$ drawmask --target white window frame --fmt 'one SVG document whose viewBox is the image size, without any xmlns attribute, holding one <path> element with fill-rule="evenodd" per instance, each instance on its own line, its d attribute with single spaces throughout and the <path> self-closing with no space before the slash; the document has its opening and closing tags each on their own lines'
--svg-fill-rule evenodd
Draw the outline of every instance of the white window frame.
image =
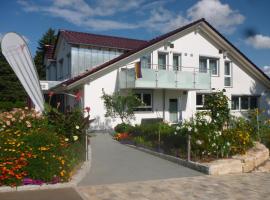
<svg viewBox="0 0 270 200">
<path fill-rule="evenodd" d="M 231 98 L 231 102 L 230 109 L 233 111 L 247 111 L 251 110 L 250 105 L 251 96 L 252 97 L 256 97 L 257 99 L 257 106 L 259 109 L 259 100 L 260 96 L 254 95 L 232 95 Z M 232 109 L 232 99 L 233 97 L 237 97 L 238 98 L 239 108 L 240 109 Z M 241 102 L 242 104 L 242 99 L 243 97 L 247 97 L 248 99 L 248 108 L 246 109 L 242 109 Z"/>
<path fill-rule="evenodd" d="M 157 69 L 160 70 L 169 70 L 169 66 L 168 68 L 169 64 L 169 52 L 163 51 L 158 51 L 158 55 L 157 53 L 158 58 L 157 62 L 159 62 L 159 55 L 161 54 L 165 55 L 165 66 L 166 64 L 165 69 L 160 69 L 159 67 L 159 63 L 157 63 Z"/>
<path fill-rule="evenodd" d="M 206 56 L 200 55 L 199 58 L 199 62 L 200 64 L 200 59 L 206 59 L 206 61 L 207 71 L 205 72 L 199 72 L 202 73 L 207 73 L 208 69 L 210 71 L 211 75 L 211 76 L 215 77 L 219 77 L 220 71 L 220 59 L 216 57 Z M 217 74 L 213 74 L 212 71 L 212 69 L 210 69 L 210 60 L 215 60 L 217 65 Z"/>
<path fill-rule="evenodd" d="M 153 110 L 153 92 L 151 91 L 136 91 L 135 89 L 134 93 L 135 95 L 139 94 L 140 95 L 140 99 L 143 103 L 143 95 L 146 94 L 150 94 L 151 98 L 151 105 L 149 106 L 146 105 L 137 107 L 134 109 L 145 109 L 149 108 L 152 110 L 135 110 L 135 112 L 152 112 Z"/>
<path fill-rule="evenodd" d="M 204 110 L 203 107 L 204 107 L 205 99 L 205 95 L 209 94 L 211 93 L 196 93 L 196 110 L 200 110 L 198 111 Z M 197 102 L 197 95 L 202 95 L 202 105 L 198 105 Z"/>
<path fill-rule="evenodd" d="M 179 66 L 176 66 L 177 68 L 176 72 L 177 71 L 181 71 L 182 69 L 182 54 L 177 52 L 173 52 L 172 55 L 172 68 L 174 71 L 174 59 L 173 59 L 175 55 L 176 57 L 177 55 L 178 59 Z"/>
<path fill-rule="evenodd" d="M 229 88 L 233 87 L 232 78 L 232 62 L 230 61 L 225 61 L 224 64 L 224 87 Z M 229 62 L 230 74 L 231 75 L 226 75 L 225 72 L 226 67 L 225 67 L 227 62 L 228 64 Z M 231 82 L 230 80 L 230 86 L 226 86 L 225 84 L 225 80 L 226 78 L 230 78 Z"/>
</svg>

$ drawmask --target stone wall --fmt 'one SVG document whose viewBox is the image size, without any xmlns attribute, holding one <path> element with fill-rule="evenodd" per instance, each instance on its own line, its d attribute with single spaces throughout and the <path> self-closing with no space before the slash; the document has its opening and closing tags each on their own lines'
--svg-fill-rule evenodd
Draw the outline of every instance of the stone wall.
<svg viewBox="0 0 270 200">
<path fill-rule="evenodd" d="M 208 163 L 204 163 L 208 168 L 208 174 L 213 175 L 220 175 L 224 174 L 241 173 L 250 172 L 268 160 L 269 156 L 269 150 L 263 144 L 256 142 L 254 147 L 247 151 L 247 153 L 243 155 L 236 155 L 229 159 L 221 159 Z"/>
</svg>

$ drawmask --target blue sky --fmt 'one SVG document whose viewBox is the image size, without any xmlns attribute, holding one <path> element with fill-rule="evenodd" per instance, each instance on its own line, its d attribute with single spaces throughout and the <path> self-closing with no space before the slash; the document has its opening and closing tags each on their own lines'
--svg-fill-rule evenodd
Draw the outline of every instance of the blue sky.
<svg viewBox="0 0 270 200">
<path fill-rule="evenodd" d="M 1 2 L 0 11 L 0 38 L 5 32 L 14 31 L 24 35 L 27 39 L 31 50 L 34 55 L 38 42 L 44 32 L 50 27 L 57 29 L 67 29 L 85 32 L 114 35 L 142 39 L 148 40 L 152 38 L 203 17 L 209 22 L 245 54 L 256 64 L 270 74 L 270 11 L 270 0 L 163 0 L 11 0 Z"/>
</svg>

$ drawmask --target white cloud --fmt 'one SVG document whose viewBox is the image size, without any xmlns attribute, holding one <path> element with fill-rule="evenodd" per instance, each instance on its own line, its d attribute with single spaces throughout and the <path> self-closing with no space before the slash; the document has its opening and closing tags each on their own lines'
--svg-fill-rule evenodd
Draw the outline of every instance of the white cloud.
<svg viewBox="0 0 270 200">
<path fill-rule="evenodd" d="M 190 8 L 188 9 L 187 14 L 188 18 L 192 20 L 193 21 L 202 18 L 204 18 L 210 23 L 218 29 L 223 32 L 228 33 L 232 33 L 235 29 L 237 25 L 242 24 L 245 19 L 246 18 L 242 15 L 236 10 L 232 10 L 228 4 L 223 4 L 218 0 L 201 0 L 194 5 Z"/>
<path fill-rule="evenodd" d="M 262 67 L 262 69 L 266 75 L 267 74 L 269 77 L 270 75 L 270 66 L 266 66 Z"/>
<path fill-rule="evenodd" d="M 3 36 L 0 32 L 0 43 L 1 41 Z"/>
<path fill-rule="evenodd" d="M 246 39 L 246 43 L 257 49 L 270 49 L 270 38 L 269 36 L 265 36 L 260 34 L 256 34 L 258 35 L 251 36 Z"/>
<path fill-rule="evenodd" d="M 59 0 L 49 1 L 49 4 L 42 4 L 32 3 L 35 1 L 18 0 L 17 2 L 21 5 L 24 11 L 29 12 L 39 12 L 54 17 L 61 18 L 71 23 L 79 26 L 83 26 L 92 30 L 101 30 L 130 29 L 143 28 L 147 30 L 164 33 L 198 19 L 203 17 L 221 31 L 227 33 L 232 33 L 239 24 L 243 23 L 245 18 L 237 10 L 233 10 L 228 4 L 223 4 L 218 0 L 201 0 L 189 8 L 186 13 L 177 13 L 166 8 L 166 4 L 171 3 L 178 3 L 172 0 L 158 0 L 150 2 L 147 0 L 94 0 L 88 3 L 84 0 Z M 116 16 L 120 13 L 123 17 L 126 14 L 133 19 L 128 22 L 126 21 L 125 17 L 115 19 L 114 16 Z"/>
</svg>

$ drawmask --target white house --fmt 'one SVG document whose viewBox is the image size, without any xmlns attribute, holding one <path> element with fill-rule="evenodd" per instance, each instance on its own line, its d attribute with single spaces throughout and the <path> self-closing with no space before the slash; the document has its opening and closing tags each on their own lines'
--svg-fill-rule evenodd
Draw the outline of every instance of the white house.
<svg viewBox="0 0 270 200">
<path fill-rule="evenodd" d="M 105 129 L 113 127 L 120 119 L 109 119 L 104 117 L 105 111 L 101 98 L 103 88 L 109 94 L 118 91 L 124 94 L 131 90 L 144 102 L 144 106 L 136 109 L 134 123 L 140 123 L 143 118 L 162 118 L 166 121 L 174 123 L 189 118 L 203 107 L 205 94 L 224 89 L 230 101 L 231 112 L 236 115 L 243 115 L 250 109 L 257 108 L 264 109 L 269 115 L 269 105 L 270 79 L 252 62 L 204 19 L 201 19 L 149 41 L 145 41 L 68 31 L 60 31 L 52 54 L 51 50 L 45 60 L 47 68 L 47 81 L 56 81 L 51 89 L 63 94 L 63 103 L 67 106 L 72 106 L 76 103 L 72 95 L 78 91 L 82 94 L 82 107 L 91 106 L 91 118 L 96 118 L 92 128 L 99 129 Z M 141 72 L 140 77 L 135 77 L 138 72 L 134 68 L 140 63 L 139 68 Z"/>
</svg>

